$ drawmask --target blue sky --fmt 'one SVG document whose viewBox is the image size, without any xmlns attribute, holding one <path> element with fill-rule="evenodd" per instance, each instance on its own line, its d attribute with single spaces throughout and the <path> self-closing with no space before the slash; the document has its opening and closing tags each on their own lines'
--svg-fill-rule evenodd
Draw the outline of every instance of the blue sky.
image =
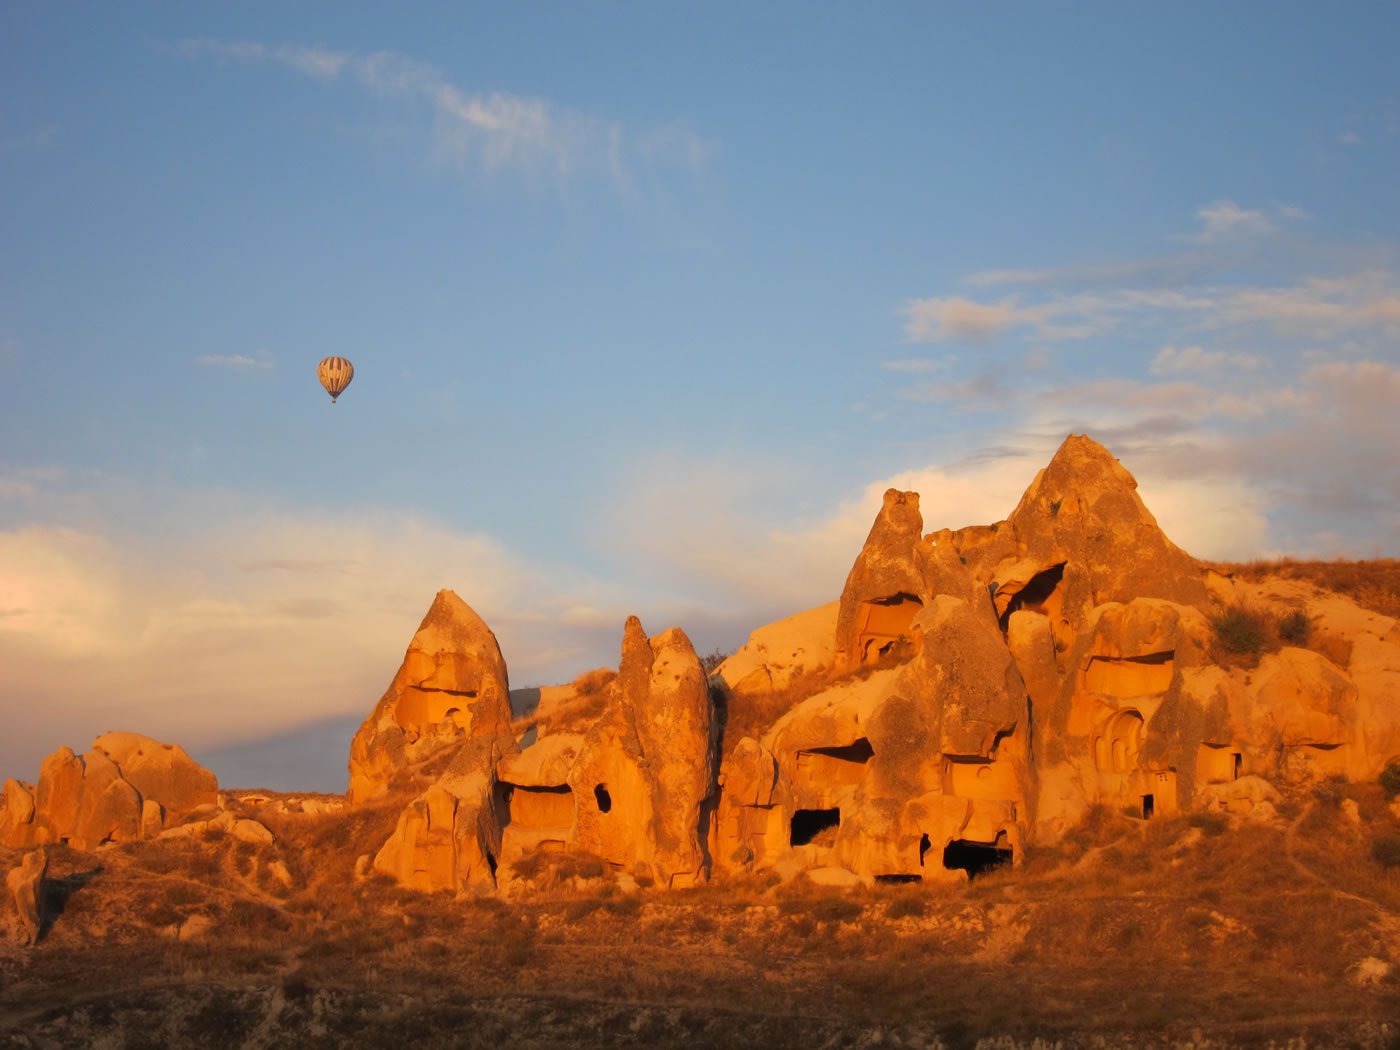
<svg viewBox="0 0 1400 1050">
<path fill-rule="evenodd" d="M 888 484 L 918 489 L 928 529 L 1003 518 L 1067 432 L 1090 432 L 1124 460 L 1169 535 L 1201 557 L 1400 554 L 1400 141 L 1399 7 L 1387 4 L 978 4 L 208 5 L 130 3 L 0 8 L 0 599 L 0 693 L 13 729 L 0 744 L 0 772 L 34 778 L 41 755 L 128 727 L 205 752 L 368 712 L 437 588 L 452 587 L 495 627 L 517 686 L 551 683 L 615 660 L 624 616 L 686 628 L 701 649 L 733 648 L 757 625 L 835 597 Z M 334 407 L 315 384 L 315 362 L 330 354 L 354 360 L 357 379 Z"/>
</svg>

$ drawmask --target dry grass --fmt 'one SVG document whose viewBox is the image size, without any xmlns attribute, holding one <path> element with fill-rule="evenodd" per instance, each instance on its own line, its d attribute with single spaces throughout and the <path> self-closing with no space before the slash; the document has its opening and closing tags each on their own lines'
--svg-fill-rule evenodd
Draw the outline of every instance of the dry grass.
<svg viewBox="0 0 1400 1050">
<path fill-rule="evenodd" d="M 1306 561 L 1285 558 L 1273 561 L 1262 560 L 1246 563 L 1204 563 L 1221 574 L 1256 582 L 1271 578 L 1297 579 L 1348 596 L 1360 606 L 1391 617 L 1400 617 L 1400 559 Z"/>
<path fill-rule="evenodd" d="M 1280 826 L 1227 827 L 1224 818 L 1203 814 L 1143 821 L 1095 808 L 1055 849 L 1030 850 L 1026 863 L 959 884 L 884 885 L 846 891 L 751 876 L 685 890 L 622 894 L 606 879 L 578 888 L 573 876 L 597 858 L 549 854 L 554 887 L 526 898 L 472 900 L 407 892 L 378 877 L 330 879 L 354 861 L 340 857 L 383 831 L 383 815 L 273 819 L 279 841 L 249 850 L 232 841 L 146 843 L 104 851 L 95 877 L 93 857 L 59 849 L 51 863 L 71 892 L 46 944 L 26 958 L 23 982 L 15 955 L 0 954 L 0 1018 L 36 1009 L 66 1011 L 105 993 L 132 1010 L 172 982 L 190 996 L 201 986 L 278 988 L 287 1018 L 317 1002 L 326 1044 L 358 1046 L 407 1039 L 434 1047 L 438 1020 L 494 1002 L 511 1003 L 491 1041 L 523 1044 L 565 1004 L 571 1025 L 605 1008 L 629 1011 L 575 1045 L 874 1045 L 832 1025 L 880 1027 L 890 1045 L 925 1045 L 934 1030 L 947 1046 L 973 1046 L 982 1037 L 1116 1033 L 1117 1046 L 1159 1037 L 1188 1042 L 1195 1026 L 1222 1043 L 1276 1041 L 1397 1015 L 1400 982 L 1360 988 L 1347 975 L 1358 959 L 1393 956 L 1393 939 L 1378 922 L 1400 908 L 1400 872 L 1376 860 L 1373 844 L 1400 833 L 1380 785 L 1326 785 L 1327 790 L 1289 803 L 1307 818 L 1292 837 Z M 286 901 L 261 896 L 237 871 L 243 861 L 262 867 L 279 857 L 303 875 Z M 215 923 L 204 941 L 183 943 L 156 932 L 199 914 Z M 252 1022 L 234 997 L 228 1014 L 203 1018 L 201 1033 L 225 1023 L 242 1035 Z M 221 879 L 195 877 L 199 850 L 219 855 Z M 648 1027 L 687 1011 L 684 1030 Z M 311 1045 L 289 1032 L 273 1034 L 276 1045 Z M 1342 801 L 1355 799 L 1361 824 L 1346 821 Z M 486 1022 L 462 1015 L 456 1030 Z M 572 1040 L 560 1033 L 535 1045 Z M 1294 854 L 1315 877 L 1298 872 Z"/>
</svg>

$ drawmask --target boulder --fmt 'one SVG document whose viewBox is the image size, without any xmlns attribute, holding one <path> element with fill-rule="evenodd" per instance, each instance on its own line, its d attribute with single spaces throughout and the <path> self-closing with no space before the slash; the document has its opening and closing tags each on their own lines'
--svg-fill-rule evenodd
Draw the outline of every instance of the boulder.
<svg viewBox="0 0 1400 1050">
<path fill-rule="evenodd" d="M 64 746 L 43 761 L 37 786 L 31 791 L 17 782 L 6 781 L 6 817 L 0 824 L 5 843 L 16 847 L 48 842 L 65 842 L 77 849 L 90 850 L 108 842 L 132 842 L 158 834 L 170 817 L 182 815 L 217 798 L 215 776 L 193 761 L 182 749 L 131 733 L 110 733 L 98 738 L 93 748 L 81 756 Z"/>
<path fill-rule="evenodd" d="M 47 871 L 48 859 L 46 847 L 41 846 L 25 854 L 19 865 L 7 874 L 6 883 L 18 913 L 22 937 L 25 945 L 31 946 L 37 943 L 43 924 L 44 881 Z"/>
<path fill-rule="evenodd" d="M 831 602 L 758 628 L 751 633 L 747 642 L 722 662 L 713 674 L 732 694 L 760 694 L 784 690 L 803 678 L 829 673 L 833 667 L 835 640 L 840 602 Z"/>
<path fill-rule="evenodd" d="M 35 810 L 35 787 L 9 777 L 4 783 L 0 801 L 0 845 L 19 846 L 31 840 Z"/>
<path fill-rule="evenodd" d="M 421 623 L 390 686 L 353 738 L 349 763 L 349 799 L 353 805 L 391 792 L 418 793 L 435 780 L 452 748 L 476 738 L 511 741 L 507 750 L 514 749 L 507 669 L 495 637 L 481 618 L 451 590 L 440 590 Z"/>
<path fill-rule="evenodd" d="M 177 744 L 165 744 L 140 734 L 125 732 L 111 732 L 98 737 L 92 750 L 102 753 L 120 769 L 122 777 L 145 799 L 158 801 L 168 813 L 177 816 L 190 812 L 198 806 L 217 801 L 217 782 L 213 773 L 198 764 Z"/>
</svg>

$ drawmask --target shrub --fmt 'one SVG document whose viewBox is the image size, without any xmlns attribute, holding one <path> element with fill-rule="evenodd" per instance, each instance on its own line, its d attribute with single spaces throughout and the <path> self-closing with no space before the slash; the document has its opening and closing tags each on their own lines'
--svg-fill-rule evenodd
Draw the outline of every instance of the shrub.
<svg viewBox="0 0 1400 1050">
<path fill-rule="evenodd" d="M 1265 615 L 1242 604 L 1236 604 L 1212 619 L 1211 623 L 1217 642 L 1226 653 L 1238 655 L 1261 653 L 1269 643 L 1269 624 Z"/>
<path fill-rule="evenodd" d="M 1295 610 L 1281 617 L 1278 623 L 1277 630 L 1279 638 L 1288 645 L 1301 647 L 1307 645 L 1311 631 L 1311 622 L 1304 610 Z"/>
<path fill-rule="evenodd" d="M 906 895 L 897 897 L 889 902 L 885 911 L 886 917 L 893 920 L 907 917 L 912 918 L 922 918 L 926 913 L 926 903 L 921 896 Z"/>
<path fill-rule="evenodd" d="M 1394 798 L 1400 794 L 1400 760 L 1390 762 L 1379 776 L 1378 782 L 1385 792 L 1388 798 Z"/>
<path fill-rule="evenodd" d="M 1381 866 L 1388 869 L 1400 866 L 1400 835 L 1390 834 L 1376 837 L 1372 844 L 1372 856 Z"/>
<path fill-rule="evenodd" d="M 622 916 L 634 916 L 640 913 L 643 903 L 640 897 L 636 895 L 629 895 L 610 898 L 605 901 L 604 906 L 611 914 Z"/>
<path fill-rule="evenodd" d="M 1228 820 L 1223 814 L 1210 812 L 1198 812 L 1190 815 L 1188 822 L 1190 826 L 1200 829 L 1205 836 L 1218 836 L 1227 830 L 1229 826 Z"/>
<path fill-rule="evenodd" d="M 600 897 L 587 897 L 571 902 L 566 909 L 564 917 L 567 922 L 572 923 L 582 920 L 604 905 Z"/>
<path fill-rule="evenodd" d="M 503 954 L 507 964 L 514 967 L 524 966 L 529 960 L 532 954 L 536 930 L 533 924 L 527 921 L 521 921 L 508 931 L 502 941 Z"/>
<path fill-rule="evenodd" d="M 700 662 L 702 669 L 706 675 L 713 674 L 718 667 L 732 654 L 717 648 L 710 653 L 700 657 Z"/>
</svg>

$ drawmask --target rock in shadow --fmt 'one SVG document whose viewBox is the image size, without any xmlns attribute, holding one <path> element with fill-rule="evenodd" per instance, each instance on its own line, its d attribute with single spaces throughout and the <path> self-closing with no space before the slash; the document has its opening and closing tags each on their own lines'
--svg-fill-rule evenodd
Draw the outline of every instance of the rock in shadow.
<svg viewBox="0 0 1400 1050">
<path fill-rule="evenodd" d="M 70 906 L 70 899 L 87 885 L 102 872 L 103 868 L 99 865 L 89 870 L 72 873 L 62 877 L 48 877 L 44 879 L 42 897 L 43 904 L 40 919 L 40 929 L 35 943 L 41 942 L 48 934 L 57 921 Z"/>
</svg>

